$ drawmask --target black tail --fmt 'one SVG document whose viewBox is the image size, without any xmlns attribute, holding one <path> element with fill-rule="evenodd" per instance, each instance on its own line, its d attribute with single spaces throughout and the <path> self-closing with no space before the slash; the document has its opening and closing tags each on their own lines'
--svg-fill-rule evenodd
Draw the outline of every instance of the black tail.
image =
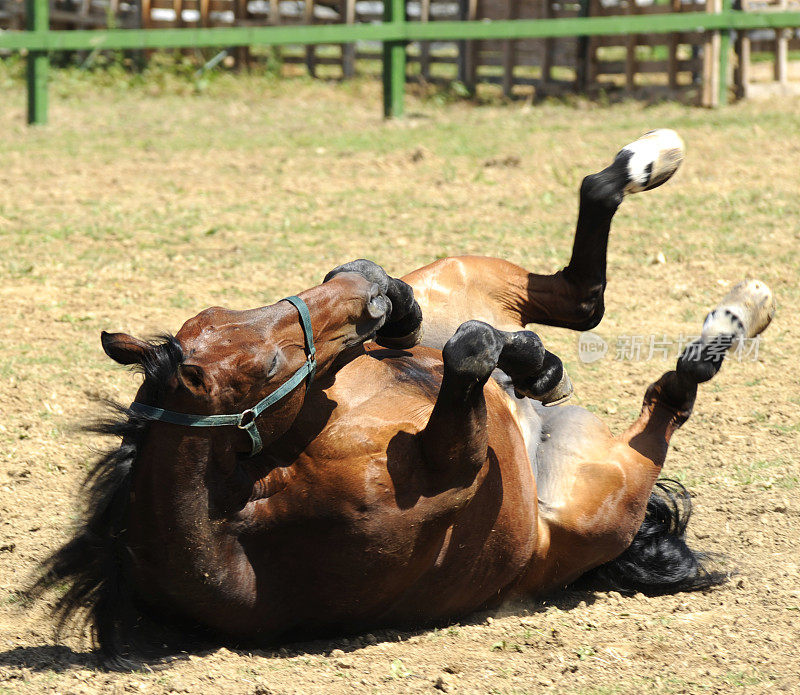
<svg viewBox="0 0 800 695">
<path fill-rule="evenodd" d="M 674 480 L 662 479 L 657 482 L 649 499 L 643 523 L 628 549 L 615 559 L 591 570 L 575 583 L 581 587 L 603 590 L 615 590 L 627 593 L 640 592 L 650 595 L 702 590 L 724 583 L 729 579 L 728 573 L 708 570 L 703 563 L 708 559 L 707 555 L 693 551 L 685 542 L 685 532 L 691 516 L 692 504 L 690 495 L 682 484 Z"/>
</svg>

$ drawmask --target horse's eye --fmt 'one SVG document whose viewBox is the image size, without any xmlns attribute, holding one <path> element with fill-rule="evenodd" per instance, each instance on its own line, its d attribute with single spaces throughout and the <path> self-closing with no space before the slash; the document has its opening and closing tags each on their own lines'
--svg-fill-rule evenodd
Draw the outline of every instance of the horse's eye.
<svg viewBox="0 0 800 695">
<path fill-rule="evenodd" d="M 279 353 L 276 351 L 271 361 L 267 370 L 267 377 L 270 378 L 274 376 L 277 371 L 278 367 L 279 359 Z"/>
</svg>

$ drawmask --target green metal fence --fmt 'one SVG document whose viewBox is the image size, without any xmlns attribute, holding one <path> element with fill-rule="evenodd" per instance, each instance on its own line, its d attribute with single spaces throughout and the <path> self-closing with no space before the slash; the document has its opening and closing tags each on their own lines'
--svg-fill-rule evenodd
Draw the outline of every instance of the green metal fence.
<svg viewBox="0 0 800 695">
<path fill-rule="evenodd" d="M 728 88 L 727 74 L 731 31 L 768 28 L 779 29 L 800 26 L 800 12 L 744 12 L 731 9 L 731 0 L 723 0 L 722 11 L 714 13 L 686 13 L 529 20 L 410 22 L 406 19 L 405 0 L 385 0 L 384 22 L 376 24 L 164 29 L 49 30 L 49 0 L 27 0 L 27 31 L 0 31 L 0 50 L 27 50 L 28 123 L 41 125 L 47 121 L 47 88 L 50 52 L 68 50 L 141 49 L 299 44 L 335 44 L 369 40 L 383 42 L 383 70 L 384 114 L 389 117 L 402 115 L 406 72 L 406 43 L 413 41 L 547 38 L 577 36 L 716 31 L 721 33 L 719 104 L 726 104 Z"/>
</svg>

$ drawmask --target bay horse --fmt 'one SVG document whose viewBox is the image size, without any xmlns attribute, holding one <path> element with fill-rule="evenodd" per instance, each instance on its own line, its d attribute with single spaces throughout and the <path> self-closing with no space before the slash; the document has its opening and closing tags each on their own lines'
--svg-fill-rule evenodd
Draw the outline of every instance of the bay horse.
<svg viewBox="0 0 800 695">
<path fill-rule="evenodd" d="M 372 261 L 360 260 L 337 267 L 319 285 L 271 305 L 241 312 L 211 307 L 186 322 L 176 335 L 147 342 L 123 333 L 101 334 L 104 351 L 117 363 L 139 367 L 145 376 L 132 405 L 100 430 L 122 437 L 121 445 L 102 458 L 89 476 L 85 517 L 72 539 L 46 560 L 31 593 L 66 584 L 55 610 L 61 623 L 82 614 L 92 626 L 98 646 L 111 665 L 124 666 L 132 632 L 142 612 L 160 621 L 181 620 L 239 639 L 275 640 L 444 622 L 519 595 L 542 595 L 591 575 L 623 591 L 666 592 L 707 588 L 725 580 L 684 543 L 688 498 L 683 490 L 658 481 L 671 436 L 691 414 L 698 386 L 718 372 L 728 348 L 766 328 L 775 309 L 771 291 L 757 280 L 739 284 L 706 318 L 701 335 L 645 393 L 641 415 L 621 436 L 614 436 L 598 417 L 579 407 L 559 405 L 573 389 L 562 363 L 527 326 L 540 324 L 586 331 L 603 317 L 607 243 L 612 219 L 624 196 L 657 187 L 675 172 L 683 158 L 683 144 L 675 132 L 659 129 L 622 148 L 609 167 L 583 179 L 574 245 L 569 265 L 552 275 L 537 275 L 498 258 L 447 258 L 395 280 Z"/>
</svg>

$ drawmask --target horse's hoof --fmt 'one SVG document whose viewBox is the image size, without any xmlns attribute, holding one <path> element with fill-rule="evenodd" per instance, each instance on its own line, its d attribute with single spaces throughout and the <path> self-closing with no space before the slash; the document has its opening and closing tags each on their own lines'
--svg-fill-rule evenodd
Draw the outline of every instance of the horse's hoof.
<svg viewBox="0 0 800 695">
<path fill-rule="evenodd" d="M 626 157 L 628 180 L 623 193 L 635 193 L 650 190 L 663 184 L 676 172 L 683 160 L 685 152 L 684 143 L 677 133 L 670 129 L 658 129 L 649 132 L 626 146 L 618 153 L 617 158 Z"/>
<path fill-rule="evenodd" d="M 774 315 L 776 305 L 773 293 L 766 284 L 758 280 L 746 280 L 739 283 L 727 294 L 716 308 L 707 317 L 702 328 L 702 337 L 705 343 L 717 335 L 737 335 L 750 339 L 762 333 L 770 323 Z"/>
<path fill-rule="evenodd" d="M 566 370 L 564 370 L 560 381 L 552 390 L 543 395 L 536 398 L 545 406 L 549 407 L 558 405 L 566 401 L 572 396 L 573 390 L 573 386 Z"/>
</svg>

